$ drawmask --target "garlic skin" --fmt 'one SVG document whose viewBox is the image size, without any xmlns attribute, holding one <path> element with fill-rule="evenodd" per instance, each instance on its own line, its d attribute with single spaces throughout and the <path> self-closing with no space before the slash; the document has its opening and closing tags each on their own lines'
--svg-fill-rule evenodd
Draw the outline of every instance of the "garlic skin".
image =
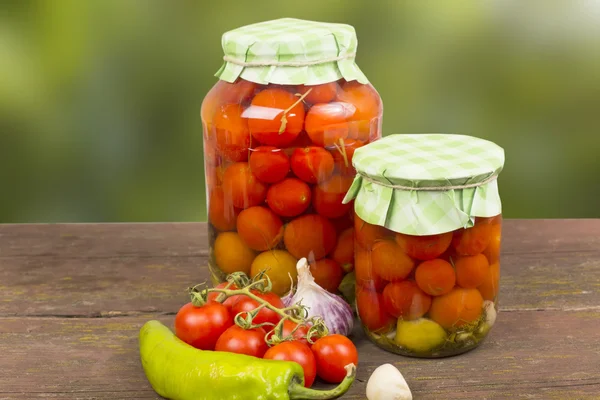
<svg viewBox="0 0 600 400">
<path fill-rule="evenodd" d="M 298 261 L 296 266 L 298 275 L 296 288 L 281 299 L 286 307 L 300 303 L 308 308 L 307 317 L 319 317 L 323 319 L 328 329 L 330 334 L 340 334 L 344 336 L 349 336 L 353 330 L 354 322 L 354 317 L 352 308 L 339 296 L 329 292 L 316 283 L 310 271 L 310 267 L 305 257 Z"/>
<path fill-rule="evenodd" d="M 403 376 L 397 368 L 390 364 L 383 364 L 375 369 L 368 380 L 366 388 L 366 395 L 368 400 L 412 400 L 413 398 L 410 389 Z"/>
</svg>

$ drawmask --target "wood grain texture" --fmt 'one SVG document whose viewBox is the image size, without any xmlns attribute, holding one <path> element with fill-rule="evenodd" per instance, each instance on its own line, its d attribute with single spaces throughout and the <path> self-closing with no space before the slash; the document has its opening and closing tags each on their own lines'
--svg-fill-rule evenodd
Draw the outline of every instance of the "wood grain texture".
<svg viewBox="0 0 600 400">
<path fill-rule="evenodd" d="M 0 399 L 158 399 L 146 381 L 138 359 L 137 334 L 142 324 L 149 319 L 158 319 L 171 326 L 174 312 L 187 300 L 184 288 L 207 279 L 206 224 L 150 224 L 0 225 Z M 499 319 L 490 336 L 478 349 L 460 356 L 436 360 L 423 360 L 400 357 L 376 348 L 358 330 L 355 337 L 361 358 L 357 382 L 345 399 L 364 399 L 366 380 L 376 366 L 388 362 L 396 364 L 406 377 L 416 399 L 600 399 L 600 220 L 507 220 L 504 225 Z"/>
<path fill-rule="evenodd" d="M 79 316 L 128 315 L 143 312 L 173 313 L 187 300 L 185 290 L 188 286 L 210 279 L 207 271 L 206 224 L 110 224 L 104 225 L 68 224 L 64 225 L 0 225 L 0 316 L 29 315 Z M 515 221 L 507 220 L 504 228 L 501 267 L 501 307 L 508 309 L 571 309 L 600 307 L 600 220 L 547 220 Z"/>
<path fill-rule="evenodd" d="M 503 399 L 527 395 L 531 399 L 595 398 L 600 392 L 600 313 L 543 311 L 500 312 L 498 322 L 488 338 L 478 349 L 460 356 L 436 360 L 409 359 L 391 354 L 377 348 L 359 333 L 355 337 L 361 358 L 356 382 L 344 399 L 364 399 L 366 383 L 373 369 L 383 363 L 394 363 L 404 374 L 416 399 Z M 137 339 L 139 329 L 146 320 L 156 318 L 153 314 L 131 317 L 109 318 L 0 318 L 0 395 L 0 399 L 46 398 L 73 399 L 111 398 L 126 399 L 135 398 L 152 399 L 157 397 L 148 384 L 140 366 Z M 168 325 L 172 325 L 172 316 L 159 316 L 159 320 Z"/>
</svg>

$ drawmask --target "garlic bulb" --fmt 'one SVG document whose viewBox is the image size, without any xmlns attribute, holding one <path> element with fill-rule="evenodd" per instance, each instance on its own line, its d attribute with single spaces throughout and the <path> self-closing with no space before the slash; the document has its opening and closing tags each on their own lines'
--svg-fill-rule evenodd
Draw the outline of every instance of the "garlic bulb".
<svg viewBox="0 0 600 400">
<path fill-rule="evenodd" d="M 494 325 L 497 317 L 497 314 L 494 303 L 491 301 L 487 300 L 483 303 L 483 307 L 485 312 L 485 322 L 491 327 Z"/>
<path fill-rule="evenodd" d="M 397 368 L 390 364 L 383 364 L 374 370 L 367 383 L 366 394 L 368 400 L 412 400 L 412 394 L 403 376 Z"/>
<path fill-rule="evenodd" d="M 298 280 L 295 292 L 291 292 L 282 299 L 286 307 L 299 303 L 308 307 L 308 317 L 321 317 L 331 334 L 339 334 L 347 336 L 352 332 L 354 320 L 352 308 L 340 297 L 327 291 L 316 283 L 312 275 L 306 258 L 302 258 L 297 262 Z"/>
</svg>

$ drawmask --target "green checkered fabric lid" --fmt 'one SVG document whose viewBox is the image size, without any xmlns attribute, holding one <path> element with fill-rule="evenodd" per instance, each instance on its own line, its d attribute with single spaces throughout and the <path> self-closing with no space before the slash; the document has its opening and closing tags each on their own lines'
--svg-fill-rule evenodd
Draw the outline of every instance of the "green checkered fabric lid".
<svg viewBox="0 0 600 400">
<path fill-rule="evenodd" d="M 345 204 L 355 198 L 355 211 L 359 217 L 369 223 L 384 226 L 394 231 L 412 235 L 429 235 L 442 233 L 473 225 L 475 217 L 491 217 L 501 213 L 501 202 L 498 190 L 497 177 L 504 165 L 504 149 L 491 142 L 470 136 L 447 134 L 406 134 L 388 136 L 356 150 L 353 157 L 353 165 L 358 172 L 344 200 Z"/>
<path fill-rule="evenodd" d="M 318 22 L 288 18 L 284 18 L 245 26 L 225 33 L 222 37 L 222 45 L 224 52 L 224 63 L 216 74 L 220 79 L 233 83 L 238 77 L 261 84 L 298 84 L 313 85 L 336 81 L 343 78 L 349 81 L 356 80 L 364 84 L 369 82 L 354 61 L 357 48 L 357 37 L 354 29 L 351 25 Z"/>
</svg>

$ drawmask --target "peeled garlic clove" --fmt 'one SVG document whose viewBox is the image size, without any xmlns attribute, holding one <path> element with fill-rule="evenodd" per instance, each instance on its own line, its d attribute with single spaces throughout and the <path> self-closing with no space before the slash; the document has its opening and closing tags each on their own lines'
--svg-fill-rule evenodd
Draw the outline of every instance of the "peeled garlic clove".
<svg viewBox="0 0 600 400">
<path fill-rule="evenodd" d="M 390 364 L 383 364 L 374 370 L 367 383 L 366 394 L 368 400 L 412 400 L 412 394 L 403 376 L 397 368 Z"/>
<path fill-rule="evenodd" d="M 496 320 L 497 316 L 497 312 L 495 308 L 494 304 L 492 301 L 486 300 L 483 304 L 483 306 L 485 314 L 485 322 L 489 325 L 490 329 L 494 324 Z"/>
<path fill-rule="evenodd" d="M 470 332 L 461 332 L 463 333 L 459 333 L 456 337 L 456 341 L 459 342 L 464 342 L 468 340 L 473 338 L 473 334 Z"/>
</svg>

